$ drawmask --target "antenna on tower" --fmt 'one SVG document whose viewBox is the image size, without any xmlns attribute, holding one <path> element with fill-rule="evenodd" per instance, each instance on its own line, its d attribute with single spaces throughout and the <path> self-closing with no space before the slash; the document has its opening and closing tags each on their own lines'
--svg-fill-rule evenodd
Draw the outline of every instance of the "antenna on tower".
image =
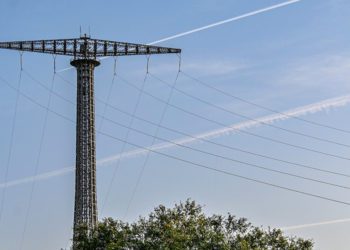
<svg viewBox="0 0 350 250">
<path fill-rule="evenodd" d="M 82 29 L 80 24 L 80 38 L 82 35 Z"/>
</svg>

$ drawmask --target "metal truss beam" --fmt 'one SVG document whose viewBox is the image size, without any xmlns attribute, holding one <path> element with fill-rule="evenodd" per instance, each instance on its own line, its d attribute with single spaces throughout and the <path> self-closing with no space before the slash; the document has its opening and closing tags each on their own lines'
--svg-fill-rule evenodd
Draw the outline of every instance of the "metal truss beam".
<svg viewBox="0 0 350 250">
<path fill-rule="evenodd" d="M 75 58 L 94 58 L 106 56 L 116 56 L 139 55 L 164 54 L 175 53 L 181 53 L 181 49 L 153 46 L 147 45 L 113 41 L 94 39 L 85 36 L 80 38 L 70 39 L 38 40 L 26 41 L 0 42 L 0 49 L 8 49 L 22 51 L 63 55 L 72 56 Z"/>
</svg>

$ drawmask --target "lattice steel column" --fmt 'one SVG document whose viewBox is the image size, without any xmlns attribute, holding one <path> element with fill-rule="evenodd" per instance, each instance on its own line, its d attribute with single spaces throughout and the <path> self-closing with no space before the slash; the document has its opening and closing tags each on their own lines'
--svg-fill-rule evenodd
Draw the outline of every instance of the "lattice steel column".
<svg viewBox="0 0 350 250">
<path fill-rule="evenodd" d="M 95 135 L 94 90 L 94 68 L 100 64 L 99 62 L 93 59 L 79 59 L 71 61 L 71 65 L 77 68 L 77 113 L 76 136 L 76 170 L 75 193 L 74 227 L 75 232 L 76 227 L 82 224 L 86 224 L 89 229 L 93 229 L 96 225 L 97 221 L 96 179 L 96 166 L 95 143 Z"/>
</svg>

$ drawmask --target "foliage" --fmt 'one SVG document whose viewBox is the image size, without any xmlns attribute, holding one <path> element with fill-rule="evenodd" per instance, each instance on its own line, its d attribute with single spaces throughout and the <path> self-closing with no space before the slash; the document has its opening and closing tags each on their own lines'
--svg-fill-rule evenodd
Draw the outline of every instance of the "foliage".
<svg viewBox="0 0 350 250">
<path fill-rule="evenodd" d="M 207 216 L 203 213 L 202 208 L 193 201 L 188 200 L 184 203 L 181 203 L 173 208 L 167 208 L 162 205 L 154 209 L 148 218 L 140 217 L 138 221 L 131 224 L 109 218 L 104 219 L 104 221 L 99 223 L 96 229 L 89 233 L 85 226 L 81 226 L 75 238 L 76 245 L 75 249 L 94 250 L 114 250 L 118 249 L 133 250 L 133 249 L 142 250 L 211 249 L 230 250 L 266 250 L 270 249 L 279 250 L 305 250 L 312 249 L 313 241 L 297 238 L 285 237 L 280 229 L 273 229 L 263 230 L 262 228 L 253 226 L 244 218 L 237 218 L 230 214 L 226 216 L 217 215 Z"/>
</svg>

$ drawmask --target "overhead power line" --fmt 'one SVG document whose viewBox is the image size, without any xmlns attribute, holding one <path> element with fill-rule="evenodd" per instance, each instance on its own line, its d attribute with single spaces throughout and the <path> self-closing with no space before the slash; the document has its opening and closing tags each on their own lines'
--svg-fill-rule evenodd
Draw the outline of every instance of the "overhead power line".
<svg viewBox="0 0 350 250">
<path fill-rule="evenodd" d="M 52 94 L 70 104 L 75 105 L 75 102 L 74 102 L 63 96 L 54 91 L 51 91 L 49 87 L 48 87 L 43 83 L 34 77 L 34 76 L 24 69 L 23 68 L 23 72 L 33 81 L 39 85 L 48 92 L 50 93 L 51 92 Z M 58 76 L 57 72 L 56 75 Z"/>
<path fill-rule="evenodd" d="M 263 136 L 243 130 L 239 129 L 234 129 L 235 131 L 250 135 L 256 137 L 284 145 L 304 150 L 332 157 L 344 160 L 350 160 L 350 158 L 345 157 L 340 155 L 333 154 L 317 150 L 302 146 L 297 145 L 279 140 L 271 138 L 272 137 Z M 168 104 L 168 105 L 182 112 L 189 114 L 193 116 L 219 125 L 225 127 L 230 127 L 225 124 L 223 124 L 217 121 L 210 119 L 198 114 L 192 112 L 173 104 L 169 103 Z M 125 83 L 139 91 L 141 91 L 152 98 L 162 103 L 167 103 L 164 100 L 146 91 L 145 91 L 134 84 L 128 81 L 120 75 L 118 77 Z M 172 85 L 150 73 L 149 74 L 153 77 L 154 77 L 161 82 L 166 85 L 170 87 Z M 271 124 L 264 122 L 262 122 L 256 119 L 250 119 L 258 123 L 263 124 L 271 125 Z M 187 96 L 187 93 L 180 90 L 175 87 L 174 88 L 174 89 L 181 92 L 181 93 L 185 93 Z M 195 96 L 191 95 L 192 97 L 196 98 Z M 104 102 L 98 99 L 96 99 L 99 101 Z M 206 102 L 205 100 L 199 99 L 201 100 Z"/>
<path fill-rule="evenodd" d="M 244 161 L 238 160 L 233 158 L 209 152 L 210 151 L 203 150 L 188 146 L 177 143 L 174 141 L 169 140 L 159 136 L 150 134 L 140 130 L 139 129 L 131 128 L 118 122 L 111 119 L 105 117 L 104 119 L 107 121 L 120 127 L 127 128 L 125 129 L 131 130 L 143 135 L 154 138 L 152 140 L 156 139 L 160 140 L 164 142 L 170 143 L 177 146 L 181 148 L 189 149 L 203 154 L 219 158 L 233 162 L 241 164 L 246 166 L 263 170 L 293 177 L 305 180 L 319 183 L 336 187 L 346 189 L 350 189 L 350 187 L 320 180 L 306 177 L 301 175 L 294 174 L 289 172 L 282 171 L 266 167 L 256 164 L 251 163 Z"/>
<path fill-rule="evenodd" d="M 172 98 L 174 89 L 177 83 L 179 75 L 181 68 L 181 57 L 179 57 L 179 62 L 178 71 L 174 81 L 170 86 L 170 91 L 164 105 L 160 118 L 157 124 L 156 125 L 156 130 L 153 136 L 150 137 L 152 137 L 152 141 L 150 146 L 151 148 L 154 144 L 156 140 L 156 138 L 159 132 L 160 126 L 162 123 L 165 117 L 165 115 L 168 109 L 168 105 Z M 144 161 L 141 167 L 141 171 L 140 171 L 135 185 L 130 198 L 128 202 L 126 211 L 124 215 L 124 219 L 126 217 L 129 211 L 131 204 L 133 201 L 136 194 L 136 192 L 140 183 L 147 164 L 150 156 L 151 151 L 148 151 Z M 147 73 L 149 73 L 148 70 L 148 66 L 147 69 Z"/>
<path fill-rule="evenodd" d="M 36 176 L 38 174 L 39 166 L 41 158 L 43 144 L 45 136 L 47 125 L 48 118 L 52 95 L 55 79 L 55 72 L 54 72 L 50 86 L 49 93 L 49 95 L 45 111 L 44 118 L 44 122 L 42 127 L 40 139 L 39 144 L 39 148 L 37 156 L 35 165 L 34 174 L 33 176 Z M 31 186 L 29 199 L 28 206 L 26 211 L 24 225 L 20 242 L 20 249 L 23 249 L 23 247 L 25 236 L 27 229 L 28 223 L 34 192 L 36 182 L 34 181 L 33 181 Z"/>
<path fill-rule="evenodd" d="M 225 145 L 213 142 L 205 139 L 206 138 L 201 138 L 195 137 L 177 130 L 168 128 L 162 125 L 159 126 L 162 128 L 167 129 L 171 131 L 179 133 L 189 137 L 195 138 L 215 145 L 225 147 L 234 150 L 244 152 L 248 154 L 254 155 L 265 158 L 278 161 L 284 163 L 307 168 L 315 170 L 322 172 L 329 173 L 346 177 L 349 177 L 349 175 L 343 173 L 317 168 L 303 164 L 288 161 L 256 153 Z M 44 109 L 46 108 L 45 106 L 39 103 L 35 100 L 25 94 L 26 93 L 21 92 L 19 93 L 22 95 L 30 101 L 34 103 Z M 73 123 L 75 122 L 71 119 L 58 113 L 53 110 L 50 110 L 50 112 L 64 119 Z M 126 112 L 121 110 L 116 107 L 109 104 L 107 104 L 108 106 L 109 107 L 114 109 L 127 115 L 131 115 Z M 7 81 L 0 77 L 0 80 L 8 86 L 14 90 L 17 91 L 17 89 L 7 82 Z M 135 116 L 135 118 L 151 124 L 153 123 L 139 117 Z M 105 103 L 101 100 L 97 100 L 99 101 L 103 103 Z M 63 80 L 67 80 L 65 79 L 63 78 Z M 58 73 L 57 76 L 59 76 Z"/>
<path fill-rule="evenodd" d="M 130 132 L 132 128 L 134 122 L 134 118 L 139 107 L 141 100 L 143 91 L 139 91 L 137 96 L 135 105 L 134 105 L 129 124 L 126 128 L 127 128 L 127 132 L 126 132 L 124 140 L 128 142 Z M 104 201 L 102 205 L 102 212 L 103 212 L 108 200 L 108 198 L 112 188 L 116 174 L 120 166 L 120 157 L 117 161 L 116 165 L 113 170 L 112 177 L 109 183 L 106 194 L 104 198 Z M 149 56 L 147 59 L 147 71 L 143 80 L 141 88 L 142 90 L 145 88 L 148 76 L 148 70 Z M 125 148 L 127 144 L 126 143 L 122 143 L 122 148 L 121 146 L 120 154 L 124 154 Z M 105 118 L 101 119 L 104 120 L 104 119 Z"/>
<path fill-rule="evenodd" d="M 196 136 L 183 132 L 179 130 L 162 125 L 159 125 L 159 127 L 168 131 L 190 138 L 207 143 L 224 148 L 243 153 L 279 162 L 291 165 L 298 167 L 317 171 L 325 173 L 332 174 L 344 177 L 350 178 L 350 175 L 343 173 L 328 170 L 314 167 L 304 164 L 288 161 L 283 159 L 270 156 L 263 154 L 261 154 L 240 148 L 235 147 L 220 143 Z M 108 103 L 107 106 L 114 110 L 128 116 L 131 116 L 131 114 L 116 107 Z M 157 127 L 156 123 L 138 116 L 133 117 L 138 120 L 152 125 Z M 103 102 L 100 98 L 99 102 Z M 97 116 L 101 116 L 98 113 Z M 109 119 L 105 117 L 104 119 Z"/>
<path fill-rule="evenodd" d="M 306 192 L 285 187 L 266 182 L 255 179 L 230 173 L 230 172 L 220 170 L 216 169 L 213 169 L 207 166 L 195 163 L 193 164 L 196 166 L 201 167 L 214 170 L 214 171 L 234 176 L 240 178 L 263 184 L 282 189 L 306 195 L 311 196 L 322 199 L 339 203 L 343 204 L 350 205 L 348 202 L 346 202 L 318 195 L 313 194 Z M 149 150 L 157 154 L 158 154 L 175 159 L 192 164 L 192 162 L 172 156 L 159 152 L 155 150 L 144 147 L 128 142 L 125 142 L 136 147 L 141 148 L 145 150 Z M 62 118 L 71 122 L 72 123 L 76 123 L 71 119 L 61 115 L 58 113 L 49 109 L 50 112 L 52 112 Z M 25 96 L 26 98 L 39 106 L 43 108 L 45 108 L 44 106 L 27 96 L 20 92 L 20 94 Z M 16 88 L 11 85 L 7 81 L 0 77 L 0 80 L 10 87 L 14 89 Z M 121 140 L 100 131 L 99 133 L 109 137 L 120 141 Z"/>
<path fill-rule="evenodd" d="M 125 141 L 119 138 L 103 132 L 99 131 L 98 133 L 115 140 L 122 142 L 124 142 L 130 145 L 141 149 L 148 150 L 156 154 L 167 157 L 168 158 L 173 159 L 189 164 L 189 165 L 201 168 L 232 176 L 249 181 L 280 189 L 296 193 L 302 194 L 306 196 L 317 198 L 345 205 L 350 206 L 350 203 L 345 201 L 335 199 L 328 197 L 307 192 L 279 185 L 253 178 L 248 177 L 223 170 L 218 169 L 207 166 L 208 165 L 201 164 L 191 161 L 178 157 L 161 152 L 144 147 L 137 144 Z"/>
<path fill-rule="evenodd" d="M 112 80 L 109 86 L 105 103 L 103 103 L 104 107 L 103 108 L 103 115 L 104 117 L 107 109 L 107 104 L 109 103 L 112 92 L 115 82 L 116 77 L 117 57 L 115 57 L 114 60 L 115 60 L 114 62 L 113 75 Z M 101 130 L 102 129 L 104 120 L 102 119 L 100 123 L 99 130 Z"/>
<path fill-rule="evenodd" d="M 36 105 L 40 107 L 45 110 L 48 108 L 44 105 L 40 103 L 28 95 L 17 88 L 15 87 L 2 77 L 0 75 L 0 81 L 10 88 L 14 90 L 14 91 L 18 91 L 19 94 L 24 97 L 31 102 Z M 50 112 L 67 121 L 75 123 L 76 122 L 72 119 L 55 111 L 51 109 L 49 109 Z M 54 91 L 53 93 L 55 93 Z"/>
<path fill-rule="evenodd" d="M 14 111 L 12 119 L 10 137 L 10 142 L 9 149 L 6 162 L 4 176 L 4 182 L 7 183 L 10 164 L 13 152 L 13 148 L 15 132 L 19 102 L 20 96 L 20 91 L 22 80 L 22 74 L 23 70 L 22 63 L 22 54 L 20 54 L 20 61 L 21 61 L 19 77 L 17 86 L 16 90 L 16 94 Z M 0 208 L 0 225 L 1 223 L 3 214 L 3 210 L 5 205 L 5 197 L 7 188 L 6 184 L 2 192 Z"/>
<path fill-rule="evenodd" d="M 251 151 L 219 143 L 209 140 L 204 137 L 199 136 L 195 136 L 181 131 L 173 128 L 170 128 L 159 123 L 159 127 L 166 130 L 179 134 L 192 139 L 201 141 L 232 150 L 264 158 L 287 164 L 292 165 L 299 167 L 313 170 L 331 174 L 337 175 L 350 178 L 350 175 L 343 173 L 328 170 L 310 166 L 305 164 L 298 163 L 270 156 L 263 154 L 256 153 Z M 131 114 L 115 106 L 108 103 L 97 97 L 96 98 L 97 101 L 118 112 L 130 117 Z M 158 124 L 149 120 L 148 120 L 136 115 L 133 116 L 136 119 L 152 125 L 154 126 L 158 126 Z M 63 77 L 58 74 L 61 79 L 70 85 L 74 84 Z M 104 115 L 101 117 L 105 117 Z"/>
<path fill-rule="evenodd" d="M 293 134 L 316 140 L 323 142 L 330 143 L 336 145 L 345 147 L 350 148 L 350 145 L 330 140 L 310 135 L 304 133 L 289 129 L 284 128 L 273 124 L 258 120 L 254 118 L 233 111 L 222 107 L 205 100 L 204 99 L 194 95 L 188 93 L 180 89 L 176 88 L 174 88 L 176 91 L 192 99 L 205 104 L 209 106 L 230 114 L 247 120 L 249 121 L 253 121 L 272 128 Z M 170 84 L 151 73 L 149 74 L 155 79 L 169 87 L 170 87 Z"/>
<path fill-rule="evenodd" d="M 237 129 L 231 127 L 234 131 L 252 136 L 258 138 L 269 141 L 279 144 L 303 150 L 330 157 L 339 159 L 344 160 L 350 161 L 350 158 L 343 156 L 322 151 L 290 143 L 280 140 L 276 139 L 266 136 L 259 135 L 255 133 L 249 132 L 245 130 Z M 203 116 L 188 110 L 176 105 L 169 103 L 168 105 L 174 108 L 175 109 L 190 115 L 217 125 L 224 127 L 229 127 L 228 125 L 209 118 Z M 127 80 L 120 75 L 118 77 L 125 83 L 130 86 L 140 91 L 140 88 Z M 145 95 L 149 96 L 154 99 L 162 103 L 166 102 L 162 99 L 146 91 L 143 91 Z"/>
<path fill-rule="evenodd" d="M 45 106 L 42 105 L 34 100 L 28 96 L 27 97 L 24 93 L 20 92 L 20 94 L 27 98 L 28 100 L 41 107 L 45 109 Z M 53 113 L 66 120 L 70 121 L 70 122 L 75 124 L 75 122 L 71 119 L 67 117 L 63 116 L 60 114 L 50 109 L 48 110 Z M 14 87 L 5 80 L 4 79 L 0 77 L 0 80 L 13 89 L 16 90 L 16 88 Z M 343 175 L 343 174 L 335 172 L 327 171 L 328 170 L 316 169 L 318 170 L 328 172 L 335 174 L 338 174 Z M 137 119 L 142 119 L 140 118 L 136 116 L 135 116 L 136 120 Z M 167 128 L 161 125 L 160 126 L 160 127 L 165 128 Z M 108 106 L 112 107 L 114 107 L 108 104 L 107 104 Z M 172 131 L 176 132 L 180 132 L 175 130 Z M 143 119 L 141 120 L 145 121 L 145 119 Z M 121 111 L 119 108 L 118 111 Z M 127 114 L 126 112 L 123 113 Z M 116 108 L 115 106 L 114 108 Z M 208 142 L 210 142 L 209 140 Z M 345 174 L 344 176 L 346 176 Z"/>
<path fill-rule="evenodd" d="M 244 118 L 267 126 L 274 127 L 274 128 L 301 135 L 305 137 L 346 147 L 350 147 L 350 145 L 344 144 L 321 138 L 290 130 L 261 121 L 231 111 L 216 105 L 210 103 L 202 99 L 187 93 L 175 87 L 174 90 L 175 90 L 187 96 L 196 100 L 207 104 L 220 109 L 226 112 L 232 113 L 235 115 L 244 117 Z M 249 132 L 242 130 L 238 130 L 236 131 L 253 136 L 257 137 L 277 143 L 312 152 L 346 160 L 350 160 L 350 158 L 345 157 L 338 155 L 320 151 L 305 147 L 288 143 L 268 137 L 259 135 Z M 183 112 L 199 118 L 210 122 L 215 123 L 221 126 L 227 127 L 227 125 L 220 123 L 216 121 L 202 116 L 182 108 L 176 105 L 169 103 L 168 105 L 174 108 Z M 156 100 L 163 103 L 166 103 L 166 101 L 144 90 L 143 92 L 147 95 Z M 139 87 L 131 83 L 121 76 L 118 76 L 124 83 L 126 83 L 139 91 L 141 91 Z M 47 87 L 42 83 L 37 80 L 31 75 L 28 72 L 24 71 L 30 78 L 36 82 L 38 82 L 41 86 L 49 91 Z M 169 87 L 172 85 L 163 80 L 153 74 L 149 73 L 151 76 Z M 53 94 L 69 103 L 74 104 L 73 102 L 53 91 Z M 63 77 L 57 74 L 59 77 L 67 82 Z"/>
<path fill-rule="evenodd" d="M 230 93 L 205 82 L 181 70 L 181 74 L 194 81 L 204 86 L 220 93 L 224 95 L 248 104 L 268 111 L 274 113 L 282 115 L 286 117 L 298 120 L 310 124 L 321 127 L 326 128 L 337 131 L 346 133 L 350 133 L 350 131 L 332 126 L 313 121 L 309 120 L 299 117 L 291 115 L 285 113 L 268 107 L 248 100 Z"/>
</svg>

